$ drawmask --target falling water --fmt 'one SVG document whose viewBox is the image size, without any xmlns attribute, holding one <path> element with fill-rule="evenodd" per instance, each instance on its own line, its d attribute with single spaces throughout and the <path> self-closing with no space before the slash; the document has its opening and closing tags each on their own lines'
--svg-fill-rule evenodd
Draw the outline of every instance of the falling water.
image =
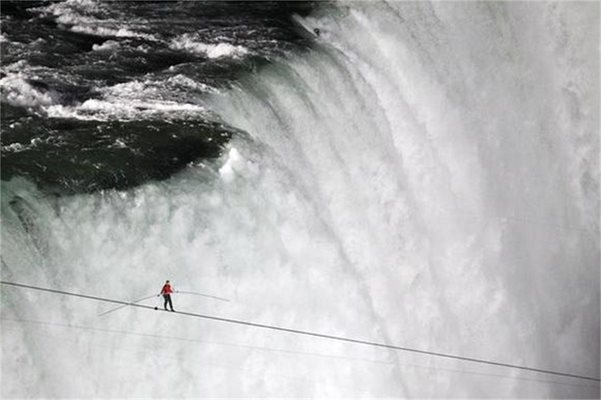
<svg viewBox="0 0 601 400">
<path fill-rule="evenodd" d="M 169 278 L 177 289 L 206 293 L 229 299 L 228 303 L 183 294 L 174 296 L 175 309 L 594 377 L 599 377 L 599 5 L 595 3 L 458 3 L 352 2 L 323 6 L 295 21 L 309 32 L 320 29 L 311 48 L 276 59 L 240 77 L 230 88 L 209 93 L 203 105 L 234 131 L 219 158 L 196 160 L 167 180 L 150 180 L 136 187 L 63 196 L 47 194 L 22 177 L 2 182 L 2 279 L 131 301 L 154 293 Z M 127 307 L 99 318 L 111 305 L 4 287 L 2 291 L 2 394 L 8 397 L 388 396 L 393 397 L 598 397 L 598 383 L 256 329 Z"/>
</svg>

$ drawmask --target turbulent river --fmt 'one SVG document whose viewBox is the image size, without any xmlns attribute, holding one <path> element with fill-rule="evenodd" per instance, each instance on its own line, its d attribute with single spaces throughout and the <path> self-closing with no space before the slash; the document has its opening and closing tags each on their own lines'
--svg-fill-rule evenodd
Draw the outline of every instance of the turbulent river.
<svg viewBox="0 0 601 400">
<path fill-rule="evenodd" d="M 162 309 L 157 293 L 167 278 L 173 283 L 175 310 L 595 378 L 600 374 L 599 95 L 599 4 L 591 2 L 346 2 L 319 3 L 117 2 L 70 1 L 62 2 L 2 2 L 1 68 L 2 112 L 2 281 L 125 301 Z M 1 397 L 473 397 L 599 397 L 599 381 L 469 362 L 186 316 L 108 303 L 1 285 Z"/>
</svg>

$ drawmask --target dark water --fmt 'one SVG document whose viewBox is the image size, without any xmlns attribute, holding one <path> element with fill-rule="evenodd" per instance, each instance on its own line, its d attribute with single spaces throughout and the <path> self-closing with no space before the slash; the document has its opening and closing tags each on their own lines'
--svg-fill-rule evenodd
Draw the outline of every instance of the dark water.
<svg viewBox="0 0 601 400">
<path fill-rule="evenodd" d="M 292 22 L 293 14 L 305 15 L 318 5 L 308 2 L 93 2 L 89 1 L 43 2 L 3 2 L 1 6 L 2 17 L 1 70 L 2 105 L 1 110 L 2 180 L 23 176 L 35 182 L 43 189 L 61 193 L 87 192 L 108 188 L 127 188 L 152 179 L 165 179 L 194 161 L 219 157 L 223 144 L 235 133 L 203 104 L 207 94 L 230 87 L 240 76 L 252 73 L 271 60 L 305 49 L 311 44 L 311 38 Z"/>
</svg>

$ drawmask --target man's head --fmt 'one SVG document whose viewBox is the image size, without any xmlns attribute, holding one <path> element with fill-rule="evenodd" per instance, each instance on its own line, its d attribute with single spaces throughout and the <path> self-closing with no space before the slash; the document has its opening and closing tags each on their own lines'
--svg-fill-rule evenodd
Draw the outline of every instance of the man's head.
<svg viewBox="0 0 601 400">
<path fill-rule="evenodd" d="M 168 280 L 165 282 L 168 284 L 171 282 Z"/>
</svg>

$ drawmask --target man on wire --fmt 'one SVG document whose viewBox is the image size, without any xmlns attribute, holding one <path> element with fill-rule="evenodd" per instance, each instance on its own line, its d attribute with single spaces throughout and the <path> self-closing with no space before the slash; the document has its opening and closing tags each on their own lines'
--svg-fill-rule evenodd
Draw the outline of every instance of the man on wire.
<svg viewBox="0 0 601 400">
<path fill-rule="evenodd" d="M 167 280 L 161 291 L 161 295 L 163 295 L 164 299 L 164 306 L 165 310 L 167 310 L 167 306 L 169 303 L 170 311 L 174 311 L 171 298 L 171 293 L 173 293 L 173 290 L 169 280 Z"/>
</svg>

